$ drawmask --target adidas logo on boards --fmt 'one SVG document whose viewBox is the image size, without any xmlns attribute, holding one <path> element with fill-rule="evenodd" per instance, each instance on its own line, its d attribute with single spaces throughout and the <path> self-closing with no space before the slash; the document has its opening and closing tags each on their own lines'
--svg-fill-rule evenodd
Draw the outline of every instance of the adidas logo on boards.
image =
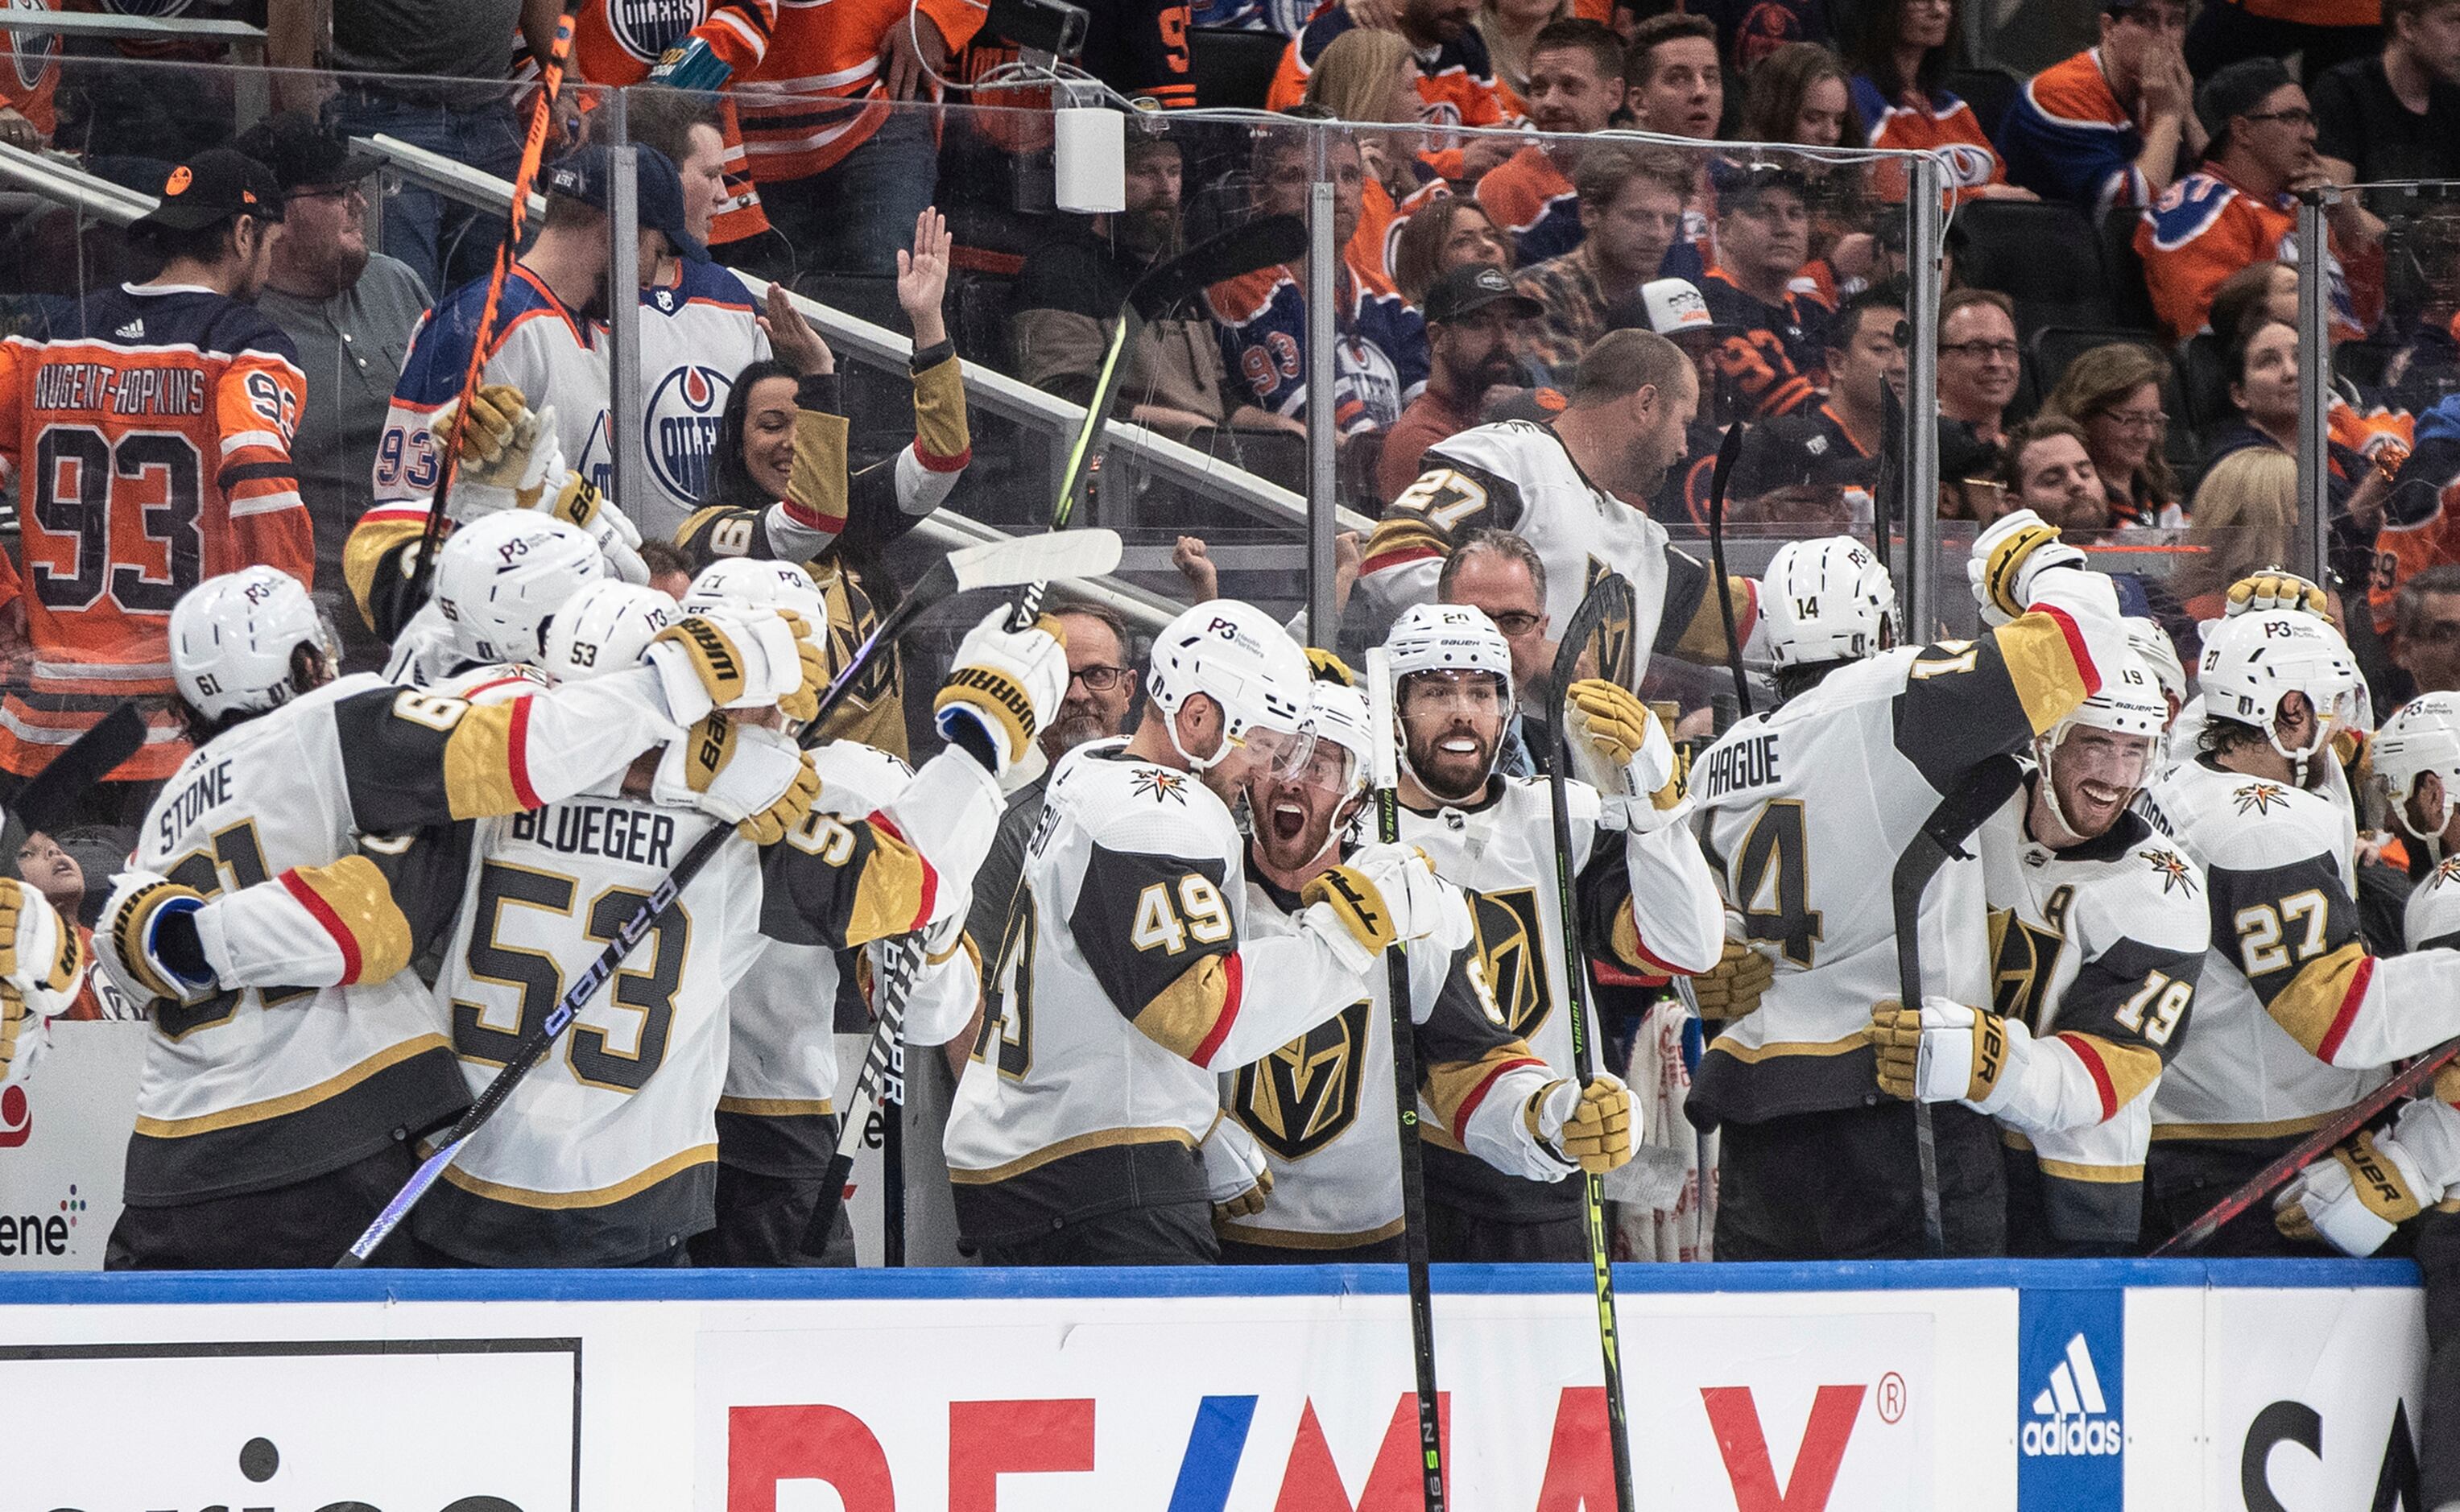
<svg viewBox="0 0 2460 1512">
<path fill-rule="evenodd" d="M 136 319 L 117 328 L 114 333 L 117 338 L 127 340 L 140 340 L 146 335 L 142 319 Z"/>
<path fill-rule="evenodd" d="M 2031 1417 L 2022 1427 L 2021 1449 L 2025 1456 L 2113 1456 L 2123 1452 L 2124 1423 L 2108 1414 L 2107 1404 L 2089 1349 L 2082 1333 L 2073 1334 L 2066 1347 L 2065 1359 L 2050 1371 L 2046 1387 L 2032 1399 Z"/>
</svg>

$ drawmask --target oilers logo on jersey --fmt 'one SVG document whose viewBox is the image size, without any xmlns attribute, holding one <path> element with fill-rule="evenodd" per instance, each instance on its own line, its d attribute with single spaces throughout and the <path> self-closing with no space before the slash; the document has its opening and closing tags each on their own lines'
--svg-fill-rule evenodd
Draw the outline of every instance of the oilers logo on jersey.
<svg viewBox="0 0 2460 1512">
<path fill-rule="evenodd" d="M 644 63 L 655 63 L 665 49 L 678 40 L 702 18 L 703 0 L 606 0 L 605 16 L 610 35 L 627 53 Z"/>
<path fill-rule="evenodd" d="M 1301 1160 L 1330 1144 L 1354 1124 L 1358 1116 L 1371 1004 L 1364 998 L 1295 1040 L 1236 1072 L 1231 1110 L 1266 1148 L 1286 1160 Z"/>
<path fill-rule="evenodd" d="M 731 391 L 731 380 L 713 368 L 691 364 L 669 370 L 655 386 L 648 400 L 647 457 L 661 486 L 682 499 L 701 498 L 715 447 L 721 416 Z M 654 298 L 670 302 L 675 291 L 662 288 L 654 291 Z"/>
<path fill-rule="evenodd" d="M 32 91 L 39 86 L 58 52 L 60 44 L 59 33 L 46 32 L 15 31 L 8 33 L 8 46 L 11 67 L 21 88 Z M 44 0 L 10 0 L 9 10 L 41 13 L 50 10 Z"/>
</svg>

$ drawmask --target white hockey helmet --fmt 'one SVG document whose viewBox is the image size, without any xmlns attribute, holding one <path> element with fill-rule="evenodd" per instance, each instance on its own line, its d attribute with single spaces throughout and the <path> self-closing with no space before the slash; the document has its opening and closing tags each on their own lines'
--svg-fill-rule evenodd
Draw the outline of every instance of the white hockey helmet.
<svg viewBox="0 0 2460 1512">
<path fill-rule="evenodd" d="M 578 526 L 535 511 L 512 510 L 487 514 L 456 527 L 438 553 L 434 599 L 450 628 L 456 653 L 470 662 L 525 663 L 539 660 L 546 620 L 580 589 L 607 576 L 604 558 L 592 537 Z"/>
<path fill-rule="evenodd" d="M 1484 611 L 1470 605 L 1421 603 L 1405 610 L 1389 633 L 1384 646 L 1397 702 L 1400 687 L 1410 675 L 1431 672 L 1487 672 L 1499 679 L 1504 708 L 1511 709 L 1516 694 L 1509 642 Z"/>
<path fill-rule="evenodd" d="M 1896 597 L 1892 579 L 1869 548 L 1849 536 L 1788 542 L 1777 549 L 1761 578 L 1760 611 L 1773 666 L 1783 668 L 1864 659 L 1892 642 Z"/>
<path fill-rule="evenodd" d="M 291 655 L 303 641 L 331 659 L 331 647 L 309 591 L 291 576 L 267 565 L 254 565 L 203 580 L 176 602 L 168 625 L 169 655 L 175 682 L 184 702 L 213 720 L 234 713 L 262 713 L 286 704 L 294 694 Z"/>
<path fill-rule="evenodd" d="M 665 592 L 614 579 L 604 579 L 587 585 L 564 602 L 548 622 L 543 639 L 542 664 L 559 682 L 583 681 L 634 664 L 658 632 L 676 622 L 687 612 Z"/>
<path fill-rule="evenodd" d="M 2208 719 L 2229 720 L 2259 728 L 2276 751 L 2298 766 L 2302 780 L 2304 763 L 2326 749 L 2334 732 L 2363 719 L 2362 678 L 2339 631 L 2321 617 L 2295 611 L 2277 610 L 2233 616 L 2206 626 L 2197 680 Z M 2304 695 L 2316 714 L 2317 731 L 2312 745 L 2296 751 L 2281 746 L 2275 723 L 2283 698 L 2292 691 Z"/>
<path fill-rule="evenodd" d="M 693 579 L 681 603 L 687 614 L 709 608 L 766 608 L 791 611 L 800 616 L 816 635 L 827 626 L 827 610 L 820 589 L 806 569 L 790 561 L 743 557 L 720 557 L 702 570 Z"/>
<path fill-rule="evenodd" d="M 2171 722 L 2194 694 L 2170 635 L 2152 619 L 2138 616 L 2123 618 L 2121 621 L 2128 644 L 2152 675 L 2169 705 Z"/>
<path fill-rule="evenodd" d="M 1146 691 L 1168 726 L 1173 745 L 1196 771 L 1208 770 L 1228 757 L 1233 742 L 1254 746 L 1277 770 L 1300 770 L 1308 752 L 1307 713 L 1311 701 L 1312 670 L 1301 648 L 1267 614 L 1242 601 L 1218 598 L 1183 612 L 1163 628 L 1154 642 Z M 1201 693 L 1222 710 L 1225 740 L 1209 759 L 1199 760 L 1177 745 L 1176 715 L 1188 699 Z"/>
<path fill-rule="evenodd" d="M 1310 710 L 1314 746 L 1300 779 L 1346 800 L 1365 788 L 1371 764 L 1373 737 L 1367 694 L 1359 688 L 1331 682 L 1318 682 L 1313 688 Z"/>
<path fill-rule="evenodd" d="M 2034 753 L 2042 773 L 2041 791 L 2053 815 L 2073 832 L 2076 829 L 2060 807 L 2055 779 L 2056 755 L 2072 730 L 2098 729 L 2145 740 L 2140 755 L 2099 774 L 2117 787 L 2137 790 L 2150 779 L 2162 748 L 2170 708 L 2153 672 L 2131 651 L 2122 653 L 2105 671 L 2101 688 L 2034 741 Z"/>
<path fill-rule="evenodd" d="M 2460 799 L 2460 693 L 2432 692 L 2419 695 L 2394 712 L 2376 734 L 2369 746 L 2374 778 L 2402 830 L 2420 841 L 2438 841 L 2450 819 L 2455 799 Z M 2429 770 L 2439 776 L 2442 791 L 2440 809 L 2429 828 L 2422 830 L 2410 821 L 2408 808 L 2420 778 Z"/>
</svg>

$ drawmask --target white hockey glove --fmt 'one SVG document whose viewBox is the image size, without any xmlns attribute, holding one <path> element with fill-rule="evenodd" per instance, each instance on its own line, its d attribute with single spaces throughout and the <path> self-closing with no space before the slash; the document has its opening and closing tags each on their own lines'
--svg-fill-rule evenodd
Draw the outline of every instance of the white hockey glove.
<svg viewBox="0 0 2460 1512">
<path fill-rule="evenodd" d="M 1685 818 L 1690 806 L 1678 782 L 1675 751 L 1659 719 L 1635 694 L 1612 682 L 1595 679 L 1574 682 L 1567 691 L 1566 716 L 1575 775 L 1599 790 L 1610 808 L 1620 808 L 1629 833 L 1646 835 Z"/>
<path fill-rule="evenodd" d="M 1457 889 L 1436 877 L 1423 852 L 1411 846 L 1378 843 L 1359 849 L 1348 859 L 1309 880 L 1301 892 L 1305 908 L 1301 922 L 1331 945 L 1346 968 L 1362 973 L 1372 966 L 1382 951 L 1397 941 L 1426 939 L 1448 954 L 1468 944 L 1474 930 L 1467 904 Z"/>
<path fill-rule="evenodd" d="M 1217 1219 L 1247 1217 L 1262 1211 L 1274 1180 L 1264 1154 L 1246 1128 L 1226 1113 L 1219 1117 L 1200 1145 L 1209 1192 Z"/>
<path fill-rule="evenodd" d="M 641 658 L 657 671 L 670 718 L 679 725 L 698 724 L 713 708 L 753 708 L 776 705 L 793 719 L 795 707 L 811 708 L 826 680 L 825 662 L 817 649 L 799 633 L 800 618 L 765 608 L 710 608 L 685 618 L 655 636 Z"/>
<path fill-rule="evenodd" d="M 2405 1104 L 2392 1128 L 2380 1134 L 2365 1132 L 2301 1172 L 2274 1200 L 2276 1227 L 2288 1238 L 2324 1240 L 2353 1257 L 2372 1254 L 2407 1218 L 2442 1200 L 2460 1183 L 2460 1108 L 2429 1096 Z"/>
<path fill-rule="evenodd" d="M 1571 1078 L 1553 1082 L 1533 1095 L 1523 1113 L 1539 1143 L 1565 1162 L 1589 1174 L 1603 1174 L 1630 1161 L 1634 1147 L 1630 1097 L 1626 1086 L 1610 1074 L 1601 1071 L 1585 1089 Z"/>
<path fill-rule="evenodd" d="M 2320 619 L 2328 619 L 2328 599 L 2322 587 L 2304 578 L 2276 568 L 2256 572 L 2232 583 L 2226 594 L 2224 617 L 2277 611 L 2301 612 Z"/>
<path fill-rule="evenodd" d="M 1975 539 L 1968 561 L 1968 581 L 1984 623 L 1995 626 L 2024 614 L 2031 602 L 2032 586 L 2041 572 L 2053 568 L 2085 566 L 2086 554 L 2060 539 L 2061 533 L 2028 508 L 2002 516 Z"/>
<path fill-rule="evenodd" d="M 84 948 L 76 932 L 31 884 L 0 878 L 0 1085 L 21 1080 L 48 1044 L 48 1023 L 72 1004 L 87 965 Z"/>
<path fill-rule="evenodd" d="M 1995 1111 L 1994 1095 L 2017 1079 L 2007 1075 L 2013 1059 L 2009 1022 L 1999 1016 L 1939 998 L 1926 998 L 1918 1013 L 1892 999 L 1875 1004 L 1872 1015 L 1877 1085 L 1888 1095 L 1908 1101 L 1966 1102 L 1984 1112 Z"/>
<path fill-rule="evenodd" d="M 739 833 L 761 847 L 777 842 L 808 815 L 820 790 L 821 781 L 796 742 L 780 732 L 736 723 L 714 711 L 665 747 L 651 785 L 651 802 L 693 808 L 736 827 Z"/>
<path fill-rule="evenodd" d="M 133 1001 L 142 1004 L 166 999 L 187 1007 L 205 1001 L 222 989 L 199 936 L 194 915 L 206 900 L 201 892 L 150 872 L 132 870 L 117 874 L 100 915 L 95 934 L 97 963 L 107 981 Z"/>
<path fill-rule="evenodd" d="M 934 700 L 935 722 L 942 737 L 978 756 L 990 754 L 990 768 L 1006 788 L 1063 699 L 1069 679 L 1064 644 L 1056 621 L 1047 618 L 1025 631 L 1011 632 L 1006 626 L 1008 612 L 1005 607 L 993 610 L 961 640 L 950 674 Z"/>
</svg>

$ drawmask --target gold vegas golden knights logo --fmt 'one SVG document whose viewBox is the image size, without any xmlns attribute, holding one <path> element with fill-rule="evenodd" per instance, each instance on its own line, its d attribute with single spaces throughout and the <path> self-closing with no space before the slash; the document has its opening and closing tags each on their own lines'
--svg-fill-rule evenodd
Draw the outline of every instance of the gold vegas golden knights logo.
<svg viewBox="0 0 2460 1512">
<path fill-rule="evenodd" d="M 2044 1027 L 2041 1015 L 2065 944 L 2064 920 L 2071 900 L 2072 889 L 2063 885 L 2052 892 L 2044 908 L 2045 925 L 2037 926 L 2016 917 L 2011 910 L 1991 910 L 1989 921 L 1994 967 L 1994 1010 L 2002 1016 L 2019 1019 L 2037 1032 Z"/>
<path fill-rule="evenodd" d="M 1479 962 L 1504 1026 L 1516 1038 L 1532 1038 L 1551 1011 L 1551 995 L 1536 889 L 1512 889 L 1490 893 L 1470 892 Z"/>
<path fill-rule="evenodd" d="M 1357 1117 L 1370 1003 L 1363 999 L 1236 1074 L 1233 1112 L 1265 1147 L 1285 1160 L 1300 1160 L 1327 1144 L 1350 1126 Z"/>
</svg>

